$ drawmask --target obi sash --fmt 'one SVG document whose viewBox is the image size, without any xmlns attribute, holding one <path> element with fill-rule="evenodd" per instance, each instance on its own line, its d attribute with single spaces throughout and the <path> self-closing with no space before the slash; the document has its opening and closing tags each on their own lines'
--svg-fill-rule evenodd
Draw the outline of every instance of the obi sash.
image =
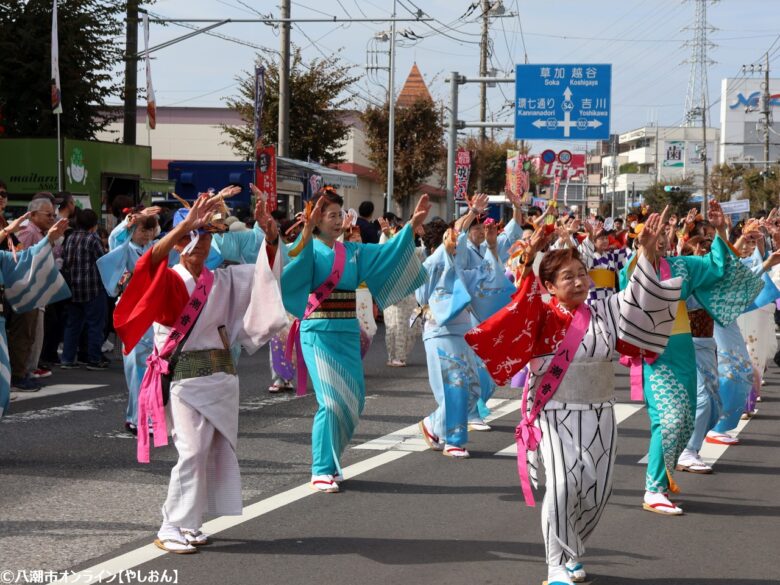
<svg viewBox="0 0 780 585">
<path fill-rule="evenodd" d="M 596 288 L 607 288 L 616 289 L 616 273 L 612 270 L 601 268 L 597 268 L 589 271 L 589 275 Z"/>
<path fill-rule="evenodd" d="M 537 451 L 542 435 L 541 429 L 534 424 L 540 413 L 559 387 L 583 339 L 589 325 L 591 316 L 589 308 L 583 304 L 578 307 L 562 341 L 555 350 L 555 354 L 547 370 L 538 385 L 530 412 L 528 412 L 527 404 L 529 392 L 529 382 L 527 377 L 523 393 L 521 410 L 522 418 L 515 431 L 518 472 L 525 501 L 528 506 L 536 506 L 528 475 L 527 460 L 527 451 Z"/>
<path fill-rule="evenodd" d="M 320 308 L 321 304 L 327 300 L 335 289 L 342 277 L 346 260 L 346 249 L 343 243 L 336 241 L 334 245 L 334 258 L 331 272 L 324 282 L 313 292 L 309 296 L 303 319 L 307 318 Z M 292 359 L 293 352 L 295 351 L 297 376 L 296 392 L 297 396 L 305 395 L 308 373 L 303 356 L 300 338 L 300 319 L 295 319 L 291 327 L 287 340 L 285 355 L 288 362 Z"/>
<path fill-rule="evenodd" d="M 168 444 L 168 435 L 162 394 L 161 375 L 170 373 L 168 360 L 188 333 L 205 305 L 213 284 L 214 273 L 204 267 L 191 296 L 169 333 L 160 352 L 154 344 L 153 351 L 147 359 L 147 368 L 140 386 L 138 404 L 137 461 L 141 463 L 149 463 L 150 457 L 148 430 L 148 418 L 151 418 L 154 431 L 154 447 L 160 447 Z"/>
</svg>

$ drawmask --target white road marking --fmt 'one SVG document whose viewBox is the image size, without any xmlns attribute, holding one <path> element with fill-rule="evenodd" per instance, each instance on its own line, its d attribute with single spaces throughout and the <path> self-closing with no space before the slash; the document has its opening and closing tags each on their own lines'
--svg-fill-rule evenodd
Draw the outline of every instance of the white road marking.
<svg viewBox="0 0 780 585">
<path fill-rule="evenodd" d="M 615 412 L 616 424 L 620 424 L 625 420 L 643 408 L 643 404 L 639 403 L 616 403 L 613 407 Z M 517 446 L 515 442 L 512 445 L 494 454 L 497 456 L 517 457 Z"/>
<path fill-rule="evenodd" d="M 430 449 L 421 437 L 418 424 L 414 424 L 373 440 L 357 445 L 352 449 L 386 451 L 390 450 L 414 452 L 420 452 Z M 490 399 L 487 404 L 492 413 L 484 420 L 490 422 L 518 410 L 520 406 L 520 400 L 498 399 Z"/>
<path fill-rule="evenodd" d="M 699 453 L 702 460 L 706 463 L 711 466 L 725 453 L 729 446 L 727 445 L 712 444 L 705 441 Z M 750 420 L 740 420 L 736 428 L 728 433 L 733 437 L 737 437 L 742 430 L 746 427 Z M 647 464 L 648 460 L 648 455 L 646 454 L 643 458 L 639 460 L 638 464 Z"/>
<path fill-rule="evenodd" d="M 109 397 L 105 398 L 95 399 L 54 407 L 9 415 L 0 420 L 0 424 L 7 424 L 20 423 L 57 417 L 68 415 L 74 412 L 98 410 L 100 404 L 108 400 L 113 400 L 118 401 L 125 400 L 114 397 Z"/>
<path fill-rule="evenodd" d="M 414 447 L 413 436 L 419 434 L 417 424 L 368 442 L 375 445 L 371 447 L 360 445 L 353 448 L 380 450 L 384 452 L 349 466 L 343 469 L 345 478 L 350 479 L 402 458 L 413 452 L 423 450 Z M 241 516 L 223 516 L 205 523 L 202 529 L 209 534 L 216 534 L 310 496 L 332 497 L 324 494 L 317 494 L 306 483 L 245 507 Z M 52 583 L 62 584 L 83 582 L 91 575 L 102 574 L 104 579 L 160 557 L 167 553 L 150 544 L 70 575 Z M 490 416 L 486 418 L 487 423 L 519 409 L 520 400 L 495 399 L 487 402 L 492 411 Z M 418 437 L 419 442 L 424 446 L 422 439 Z"/>
<path fill-rule="evenodd" d="M 74 391 L 91 389 L 109 386 L 105 384 L 90 384 L 86 385 L 74 384 L 52 384 L 54 385 L 43 386 L 38 392 L 13 392 L 15 398 L 14 402 L 18 403 L 26 400 L 68 393 Z"/>
</svg>

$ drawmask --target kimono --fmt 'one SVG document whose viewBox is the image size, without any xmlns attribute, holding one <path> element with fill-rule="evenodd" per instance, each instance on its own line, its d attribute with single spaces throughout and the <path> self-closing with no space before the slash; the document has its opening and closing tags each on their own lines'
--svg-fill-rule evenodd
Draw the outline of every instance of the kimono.
<svg viewBox="0 0 780 585">
<path fill-rule="evenodd" d="M 746 403 L 745 411 L 751 413 L 755 408 L 755 403 L 761 387 L 767 362 L 772 359 L 777 349 L 777 343 L 775 332 L 774 314 L 776 307 L 773 298 L 768 301 L 764 298 L 747 312 L 739 316 L 737 320 L 740 330 L 747 346 L 753 370 L 753 385 L 748 399 Z M 763 259 L 757 248 L 750 257 L 744 260 L 745 264 L 757 274 L 763 274 Z M 771 286 L 771 278 L 768 274 L 763 277 Z"/>
<path fill-rule="evenodd" d="M 695 414 L 693 430 L 687 445 L 688 449 L 699 453 L 707 433 L 715 426 L 721 415 L 721 406 L 719 393 L 717 351 L 717 347 L 714 337 L 714 320 L 694 298 L 690 297 L 686 302 L 691 328 L 692 339 L 695 351 L 697 388 Z"/>
<path fill-rule="evenodd" d="M 363 281 L 381 308 L 393 304 L 410 294 L 425 281 L 425 272 L 416 256 L 412 231 L 409 223 L 400 233 L 385 245 L 344 242 L 346 259 L 343 273 L 334 291 L 320 309 L 301 321 L 300 330 L 302 352 L 319 406 L 313 422 L 312 437 L 312 475 L 335 475 L 340 469 L 339 459 L 354 433 L 364 406 L 365 388 L 360 348 L 360 328 L 355 309 L 356 288 Z M 309 242 L 298 255 L 285 264 L 281 279 L 284 304 L 288 312 L 299 319 L 303 318 L 309 297 L 331 274 L 335 257 L 334 250 L 318 239 Z"/>
<path fill-rule="evenodd" d="M 4 298 L 0 295 L 0 303 L 8 303 L 17 313 L 24 313 L 70 297 L 70 291 L 56 265 L 48 238 L 44 237 L 41 241 L 30 248 L 18 252 L 15 260 L 11 252 L 0 251 L 0 287 L 4 287 Z M 11 368 L 9 359 L 5 320 L 0 307 L 0 419 L 9 408 L 10 396 Z"/>
<path fill-rule="evenodd" d="M 665 352 L 651 364 L 645 359 L 642 364 L 643 395 L 651 425 L 651 431 L 645 489 L 652 494 L 678 490 L 671 478 L 680 455 L 687 444 L 693 431 L 696 406 L 696 358 L 686 306 L 681 301 L 674 327 Z M 682 300 L 695 295 L 697 301 L 720 325 L 728 325 L 749 305 L 761 289 L 761 281 L 748 270 L 720 237 L 715 237 L 709 254 L 702 256 L 679 256 L 666 258 L 672 276 L 682 278 Z M 631 272 L 631 264 L 621 271 L 621 286 L 626 283 Z"/>
<path fill-rule="evenodd" d="M 153 246 L 153 241 L 142 247 L 132 242 L 130 238 L 122 238 L 118 232 L 123 230 L 130 234 L 126 226 L 126 222 L 121 222 L 112 232 L 109 237 L 109 243 L 110 251 L 97 261 L 97 266 L 100 273 L 102 282 L 109 296 L 114 297 L 120 296 L 129 283 L 137 262 L 143 254 Z M 146 360 L 152 352 L 153 340 L 153 334 L 151 326 L 130 352 L 123 352 L 124 373 L 128 390 L 128 402 L 125 415 L 125 422 L 138 426 L 137 414 L 138 396 L 142 380 L 147 368 Z"/>
<path fill-rule="evenodd" d="M 240 476 L 237 455 L 239 383 L 229 346 L 240 344 L 252 351 L 268 340 L 259 333 L 258 312 L 249 308 L 263 306 L 265 315 L 284 316 L 280 300 L 267 289 L 256 284 L 264 255 L 258 255 L 258 265 L 239 265 L 215 270 L 211 291 L 184 343 L 172 379 L 166 414 L 172 425 L 172 436 L 179 458 L 171 473 L 168 495 L 162 509 L 164 522 L 182 528 L 198 530 L 206 513 L 217 515 L 239 515 L 242 510 Z M 195 288 L 196 280 L 180 263 L 169 269 L 166 262 L 152 263 L 151 252 L 146 252 L 137 263 L 131 280 L 115 309 L 114 324 L 127 352 L 132 351 L 149 329 L 153 327 L 153 341 L 158 349 L 164 344 L 171 327 L 182 313 Z"/>
<path fill-rule="evenodd" d="M 649 261 L 642 257 L 630 279 L 619 293 L 586 305 L 590 319 L 583 338 L 559 386 L 534 424 L 542 433 L 539 451 L 527 451 L 531 481 L 536 485 L 540 455 L 546 477 L 546 488 L 542 509 L 542 528 L 548 565 L 560 565 L 583 554 L 585 542 L 597 525 L 611 493 L 616 449 L 616 425 L 614 413 L 614 372 L 612 359 L 619 341 L 656 353 L 664 351 L 674 321 L 680 292 L 680 279 L 659 281 Z M 467 334 L 466 340 L 482 358 L 496 383 L 503 384 L 524 367 L 529 366 L 527 384 L 530 402 L 538 391 L 546 391 L 540 384 L 567 333 L 573 314 L 554 299 L 544 303 L 538 278 L 532 272 L 523 279 L 510 304 Z"/>
<path fill-rule="evenodd" d="M 477 269 L 488 256 L 487 242 L 483 242 L 478 248 L 468 238 L 467 231 L 460 234 L 458 241 L 459 258 L 457 260 L 462 269 Z M 479 358 L 477 357 L 479 368 L 479 377 L 481 389 L 481 395 L 476 405 L 469 411 L 469 420 L 481 422 L 483 418 L 489 414 L 489 410 L 486 404 L 495 391 L 496 386 Z M 522 229 L 513 218 L 507 224 L 502 232 L 498 235 L 497 242 L 498 257 L 502 264 L 506 264 L 509 259 L 509 252 L 513 244 L 522 237 Z M 481 319 L 472 316 L 472 325 L 478 324 Z M 482 318 L 486 318 L 490 315 L 486 315 Z"/>
<path fill-rule="evenodd" d="M 605 298 L 618 291 L 618 275 L 627 262 L 628 250 L 624 248 L 603 253 L 596 252 L 594 245 L 588 237 L 577 247 L 587 268 L 593 284 L 588 297 L 589 302 Z"/>
<path fill-rule="evenodd" d="M 430 416 L 433 432 L 450 446 L 463 447 L 468 439 L 468 420 L 482 394 L 480 371 L 484 371 L 484 366 L 465 341 L 464 335 L 473 325 L 474 315 L 490 315 L 510 300 L 511 283 L 506 279 L 503 266 L 492 253 L 488 253 L 480 265 L 475 268 L 465 268 L 458 265 L 458 257 L 463 257 L 463 245 L 461 239 L 454 258 L 448 254 L 444 245 L 440 245 L 423 263 L 428 275 L 428 281 L 416 291 L 417 302 L 424 308 L 423 338 L 427 359 L 429 382 L 438 407 Z"/>
</svg>

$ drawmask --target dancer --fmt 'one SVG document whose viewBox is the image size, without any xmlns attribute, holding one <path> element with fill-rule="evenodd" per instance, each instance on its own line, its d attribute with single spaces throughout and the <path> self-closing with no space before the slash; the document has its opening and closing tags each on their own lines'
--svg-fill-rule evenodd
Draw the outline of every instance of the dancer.
<svg viewBox="0 0 780 585">
<path fill-rule="evenodd" d="M 677 462 L 693 431 L 696 402 L 696 361 L 689 320 L 685 304 L 681 301 L 673 331 L 665 352 L 653 362 L 638 357 L 632 358 L 632 399 L 644 399 L 651 424 L 651 432 L 643 509 L 665 515 L 680 515 L 684 511 L 669 500 L 668 493 L 680 491 L 671 478 Z M 682 300 L 695 295 L 698 302 L 721 325 L 728 325 L 749 305 L 761 289 L 762 283 L 739 260 L 726 243 L 725 219 L 718 203 L 712 200 L 709 206 L 708 218 L 718 231 L 718 235 L 713 242 L 710 253 L 704 256 L 679 256 L 660 259 L 661 274 L 682 277 Z M 668 224 L 658 241 L 660 254 L 668 250 Z M 621 273 L 621 286 L 626 285 L 633 270 L 633 261 Z"/>
<path fill-rule="evenodd" d="M 267 245 L 268 254 L 261 251 L 256 265 L 237 265 L 212 272 L 204 266 L 211 247 L 211 230 L 221 229 L 212 223 L 215 215 L 225 216 L 221 198 L 202 195 L 188 209 L 179 210 L 174 217 L 174 228 L 138 260 L 131 280 L 115 309 L 114 324 L 126 352 L 131 352 L 152 325 L 154 329 L 154 346 L 139 395 L 137 453 L 139 462 L 149 462 L 148 420 L 154 426 L 154 446 L 167 445 L 166 413 L 173 423 L 172 436 L 179 459 L 172 470 L 167 497 L 162 509 L 163 521 L 154 544 L 167 552 L 185 554 L 197 552 L 197 546 L 208 544 L 210 538 L 201 531 L 204 514 L 236 515 L 242 512 L 240 476 L 236 454 L 239 388 L 236 371 L 230 351 L 231 344 L 240 343 L 250 351 L 265 343 L 286 321 L 277 284 L 270 274 L 269 261 L 281 261 L 272 245 Z M 169 254 L 175 247 L 181 259 L 172 269 L 168 267 Z M 278 236 L 273 221 L 265 227 L 274 245 Z"/>
<path fill-rule="evenodd" d="M 354 432 L 364 405 L 365 388 L 360 350 L 360 328 L 356 318 L 355 291 L 361 282 L 365 282 L 373 297 L 381 307 L 389 306 L 410 294 L 425 281 L 425 273 L 415 254 L 413 232 L 424 220 L 431 208 L 426 194 L 420 198 L 411 221 L 396 237 L 386 244 L 337 243 L 343 227 L 342 210 L 343 200 L 333 188 L 327 186 L 314 197 L 316 203 L 306 221 L 301 238 L 289 254 L 294 257 L 284 267 L 282 278 L 283 297 L 287 310 L 299 319 L 290 335 L 288 348 L 297 347 L 298 393 L 305 393 L 306 369 L 311 377 L 319 407 L 314 418 L 312 433 L 312 472 L 311 487 L 317 491 L 336 493 L 343 476 L 339 460 Z"/>
<path fill-rule="evenodd" d="M 464 241 L 451 230 L 444 231 L 446 224 L 432 226 L 425 237 L 427 248 L 433 251 L 423 264 L 428 274 L 428 280 L 416 293 L 418 303 L 424 308 L 424 326 L 423 339 L 427 357 L 429 380 L 438 408 L 419 423 L 423 437 L 430 448 L 453 458 L 468 458 L 470 454 L 465 447 L 470 427 L 469 416 L 481 395 L 480 370 L 484 371 L 484 366 L 464 340 L 464 335 L 472 326 L 472 314 L 489 316 L 510 300 L 513 287 L 505 276 L 504 267 L 498 256 L 498 237 L 496 224 L 492 223 L 485 228 L 487 254 L 478 267 L 466 268 L 458 265 L 458 258 L 465 256 Z"/>
<path fill-rule="evenodd" d="M 159 233 L 159 224 L 155 208 L 149 208 L 128 215 L 112 232 L 109 236 L 110 251 L 96 262 L 105 289 L 110 297 L 120 297 L 128 285 L 139 259 L 152 245 L 152 241 Z M 124 370 L 128 393 L 128 402 L 125 414 L 125 429 L 133 435 L 137 435 L 137 406 L 139 389 L 146 370 L 146 362 L 152 351 L 153 341 L 153 332 L 151 326 L 129 354 L 123 352 Z"/>
<path fill-rule="evenodd" d="M 663 351 L 672 328 L 680 292 L 680 278 L 659 281 L 653 268 L 658 237 L 663 227 L 664 215 L 652 214 L 640 236 L 637 269 L 618 295 L 586 304 L 590 283 L 586 267 L 575 248 L 545 252 L 539 268 L 539 278 L 553 299 L 545 303 L 531 265 L 550 237 L 538 228 L 526 249 L 519 287 L 510 304 L 466 335 L 466 340 L 482 358 L 496 382 L 502 385 L 528 363 L 530 371 L 523 396 L 522 420 L 516 432 L 518 439 L 518 462 L 525 501 L 534 506 L 527 470 L 536 485 L 539 453 L 545 470 L 546 484 L 541 517 L 550 585 L 567 585 L 587 578 L 580 560 L 585 551 L 584 543 L 597 525 L 611 493 L 615 455 L 614 373 L 611 359 L 619 341 L 657 354 Z"/>
<path fill-rule="evenodd" d="M 12 235 L 20 230 L 24 222 L 30 219 L 29 211 L 0 229 L 0 244 L 9 247 L 10 251 L 0 251 L 0 289 L 4 288 L 0 301 L 7 303 L 18 313 L 24 313 L 70 297 L 70 291 L 56 265 L 52 251 L 54 245 L 68 228 L 68 220 L 64 218 L 58 221 L 47 231 L 47 235 L 32 247 L 17 252 L 11 239 Z M 10 390 L 10 366 L 4 314 L 0 306 L 0 387 L 0 419 L 7 411 L 11 399 Z"/>
</svg>

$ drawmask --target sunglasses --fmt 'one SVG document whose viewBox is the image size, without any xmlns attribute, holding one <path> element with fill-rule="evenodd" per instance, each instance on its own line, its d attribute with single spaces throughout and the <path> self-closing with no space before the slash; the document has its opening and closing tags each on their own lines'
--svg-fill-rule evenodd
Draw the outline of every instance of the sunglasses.
<svg viewBox="0 0 780 585">
<path fill-rule="evenodd" d="M 0 191 L 0 197 L 5 198 L 9 197 L 8 196 L 7 191 Z"/>
</svg>

